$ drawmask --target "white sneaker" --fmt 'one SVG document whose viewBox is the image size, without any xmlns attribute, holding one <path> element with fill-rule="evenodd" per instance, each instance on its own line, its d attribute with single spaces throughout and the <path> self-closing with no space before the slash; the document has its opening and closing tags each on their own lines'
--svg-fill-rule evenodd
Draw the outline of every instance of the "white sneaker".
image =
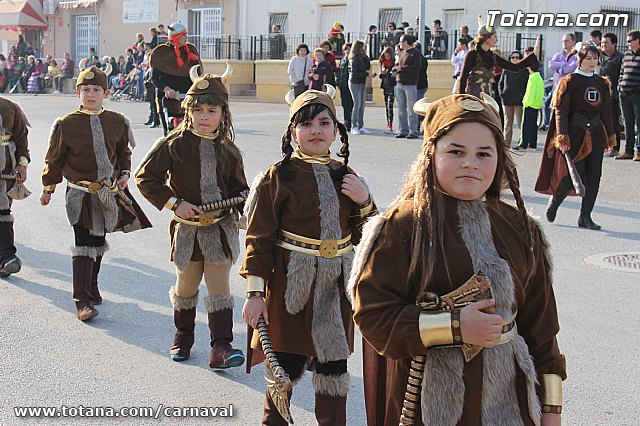
<svg viewBox="0 0 640 426">
<path fill-rule="evenodd" d="M 53 92 L 53 94 L 62 94 L 62 92 L 56 90 L 56 91 Z"/>
<path fill-rule="evenodd" d="M 355 128 L 353 128 L 350 133 L 353 135 L 357 135 L 361 134 L 361 131 L 359 129 Z"/>
<path fill-rule="evenodd" d="M 372 132 L 367 129 L 363 127 L 359 128 L 360 135 L 361 134 L 372 134 L 370 133 Z"/>
</svg>

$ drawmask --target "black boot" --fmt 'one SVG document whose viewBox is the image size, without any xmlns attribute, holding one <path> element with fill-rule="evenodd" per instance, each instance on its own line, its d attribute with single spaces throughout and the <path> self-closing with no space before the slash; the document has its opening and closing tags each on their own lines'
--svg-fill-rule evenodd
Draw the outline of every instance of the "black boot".
<svg viewBox="0 0 640 426">
<path fill-rule="evenodd" d="M 16 256 L 16 249 L 14 241 L 13 217 L 8 209 L 4 211 L 0 212 L 0 277 L 6 277 L 21 270 L 21 261 Z"/>
<path fill-rule="evenodd" d="M 194 335 L 196 311 L 196 307 L 198 299 L 198 293 L 192 297 L 188 298 L 184 298 L 176 295 L 174 287 L 172 287 L 169 294 L 174 310 L 174 322 L 176 329 L 176 333 L 174 337 L 174 341 L 170 351 L 171 359 L 178 362 L 187 360 L 190 356 L 190 350 L 194 343 Z"/>
<path fill-rule="evenodd" d="M 75 302 L 77 310 L 77 317 L 82 321 L 88 321 L 98 315 L 98 311 L 93 306 L 90 292 L 92 276 L 93 260 L 91 257 L 81 256 L 72 256 L 73 286 L 73 298 Z"/>
<path fill-rule="evenodd" d="M 94 305 L 98 305 L 102 303 L 102 298 L 98 288 L 98 277 L 101 265 L 102 256 L 97 256 L 95 261 L 93 262 L 92 275 L 92 279 L 90 293 L 91 300 Z"/>
<path fill-rule="evenodd" d="M 547 206 L 546 215 L 548 222 L 554 222 L 556 217 L 557 211 L 559 207 L 563 201 L 572 189 L 570 181 L 568 186 L 566 183 L 566 179 L 563 179 L 558 186 L 554 195 L 551 197 Z"/>
<path fill-rule="evenodd" d="M 233 296 L 222 294 L 205 298 L 205 303 L 208 313 L 208 321 L 211 334 L 211 351 L 209 361 L 210 368 L 219 369 L 223 369 L 241 366 L 245 360 L 245 356 L 241 350 L 233 348 L 231 344 L 233 337 Z"/>
<path fill-rule="evenodd" d="M 592 183 L 591 185 L 587 185 L 585 189 L 585 195 L 582 200 L 581 206 L 581 210 L 578 222 L 578 227 L 594 230 L 600 230 L 601 226 L 593 222 L 591 218 L 591 213 L 593 210 L 599 189 L 599 185 L 595 185 Z"/>
<path fill-rule="evenodd" d="M 147 122 L 144 123 L 144 125 L 149 125 L 153 123 L 153 117 L 154 119 L 153 114 L 154 116 L 153 112 L 150 112 Z"/>
</svg>

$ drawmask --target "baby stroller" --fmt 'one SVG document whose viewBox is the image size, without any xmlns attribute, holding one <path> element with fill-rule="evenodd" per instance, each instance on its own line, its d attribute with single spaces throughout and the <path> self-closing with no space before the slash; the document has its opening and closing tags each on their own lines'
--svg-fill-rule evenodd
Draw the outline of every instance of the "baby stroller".
<svg viewBox="0 0 640 426">
<path fill-rule="evenodd" d="M 127 100 L 128 99 L 137 101 L 141 100 L 141 96 L 138 92 L 138 70 L 134 68 L 128 74 L 123 87 L 116 90 L 111 94 L 110 100 L 117 102 L 123 99 Z"/>
</svg>

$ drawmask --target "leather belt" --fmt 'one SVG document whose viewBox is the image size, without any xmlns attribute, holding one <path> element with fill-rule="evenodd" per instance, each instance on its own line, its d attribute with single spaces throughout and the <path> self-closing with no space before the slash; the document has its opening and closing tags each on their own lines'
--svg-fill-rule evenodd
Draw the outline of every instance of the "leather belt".
<svg viewBox="0 0 640 426">
<path fill-rule="evenodd" d="M 219 215 L 205 214 L 197 215 L 190 219 L 185 219 L 181 218 L 174 213 L 172 218 L 177 222 L 187 225 L 194 226 L 200 226 L 200 227 L 213 225 L 219 222 L 231 214 L 231 210 L 223 210 Z"/>
<path fill-rule="evenodd" d="M 582 114 L 578 113 L 574 113 L 571 117 L 571 123 L 579 127 L 585 131 L 591 131 L 598 126 L 601 122 L 601 118 L 599 114 L 589 119 Z"/>
<path fill-rule="evenodd" d="M 97 182 L 87 181 L 68 181 L 66 186 L 86 192 L 90 194 L 97 194 L 102 188 L 106 186 L 105 184 Z M 109 187 L 109 191 L 114 192 L 118 192 L 118 186 L 112 186 L 114 187 Z"/>
<path fill-rule="evenodd" d="M 332 258 L 340 256 L 353 250 L 353 246 L 351 242 L 351 234 L 339 240 L 321 240 L 304 237 L 284 230 L 279 230 L 278 238 L 276 245 L 285 249 L 325 258 Z"/>
</svg>

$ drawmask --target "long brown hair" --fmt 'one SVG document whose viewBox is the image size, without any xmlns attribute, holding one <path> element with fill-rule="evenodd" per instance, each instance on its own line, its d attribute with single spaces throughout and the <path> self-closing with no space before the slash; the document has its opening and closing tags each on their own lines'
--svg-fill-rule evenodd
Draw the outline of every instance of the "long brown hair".
<svg viewBox="0 0 640 426">
<path fill-rule="evenodd" d="M 445 196 L 439 189 L 434 167 L 434 156 L 437 143 L 440 138 L 451 131 L 451 126 L 437 138 L 438 140 L 431 142 L 426 133 L 423 148 L 410 169 L 401 192 L 391 204 L 389 210 L 394 209 L 407 200 L 412 200 L 414 217 L 412 235 L 411 260 L 409 268 L 409 280 L 414 283 L 415 294 L 420 295 L 429 285 L 437 262 L 444 263 L 447 275 L 450 275 L 445 257 L 444 234 L 445 212 L 444 208 Z M 502 189 L 508 186 L 513 194 L 523 227 L 523 239 L 531 251 L 533 247 L 533 226 L 526 211 L 520 191 L 516 167 L 501 134 L 496 129 L 491 129 L 494 134 L 497 154 L 497 164 L 495 176 L 485 196 L 497 199 L 501 198 Z M 533 271 L 533 256 L 526 256 L 530 264 L 527 269 L 531 275 Z"/>
</svg>

